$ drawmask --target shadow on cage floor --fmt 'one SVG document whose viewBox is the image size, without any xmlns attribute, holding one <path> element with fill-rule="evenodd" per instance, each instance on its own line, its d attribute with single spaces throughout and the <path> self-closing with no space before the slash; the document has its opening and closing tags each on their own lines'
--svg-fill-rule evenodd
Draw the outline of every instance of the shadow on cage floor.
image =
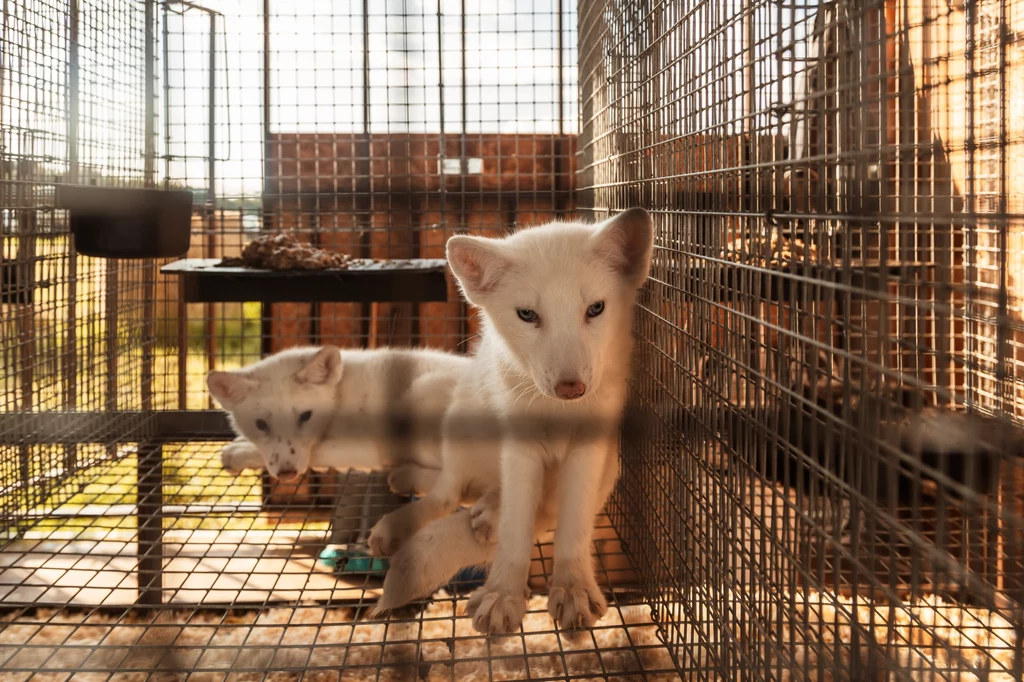
<svg viewBox="0 0 1024 682">
<path fill-rule="evenodd" d="M 316 558 L 324 543 L 323 534 L 284 530 L 233 531 L 193 530 L 167 530 L 164 541 L 164 599 L 171 604 L 257 604 L 304 599 L 318 601 L 356 601 L 379 596 L 378 586 L 362 575 L 338 576 Z M 127 606 L 135 603 L 137 591 L 137 562 L 134 535 L 113 529 L 104 537 L 81 540 L 22 540 L 9 543 L 0 554 L 0 604 L 64 604 L 70 606 Z"/>
<path fill-rule="evenodd" d="M 164 604 L 177 607 L 267 605 L 282 603 L 324 603 L 348 605 L 374 602 L 380 596 L 381 576 L 364 571 L 335 572 L 330 564 L 317 559 L 326 546 L 360 548 L 377 519 L 403 501 L 389 492 L 384 474 L 349 472 L 334 475 L 325 500 L 277 494 L 268 510 L 237 493 L 251 488 L 252 482 L 238 483 L 221 472 L 216 448 L 201 443 L 198 450 L 188 450 L 189 476 L 200 482 L 206 508 L 249 504 L 233 515 L 175 516 L 186 507 L 169 505 L 164 510 L 162 591 Z M 44 521 L 0 547 L 0 607 L 122 607 L 135 605 L 138 591 L 138 548 L 134 517 L 135 505 L 91 505 L 107 515 L 89 516 L 89 506 L 66 505 L 40 518 Z M 601 514 L 595 526 L 593 552 L 598 562 L 598 583 L 617 588 L 635 586 L 638 581 L 608 517 Z M 529 585 L 543 592 L 551 568 L 552 548 L 550 535 L 534 546 Z M 108 489 L 113 478 L 96 476 L 91 482 L 99 489 Z M 80 526 L 57 523 L 66 518 L 79 520 Z"/>
</svg>

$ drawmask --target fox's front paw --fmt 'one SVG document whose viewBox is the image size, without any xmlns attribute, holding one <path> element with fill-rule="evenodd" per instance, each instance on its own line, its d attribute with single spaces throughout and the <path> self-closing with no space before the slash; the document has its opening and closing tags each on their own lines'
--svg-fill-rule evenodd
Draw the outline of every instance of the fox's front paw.
<svg viewBox="0 0 1024 682">
<path fill-rule="evenodd" d="M 388 557 L 394 554 L 412 534 L 413 530 L 405 526 L 401 521 L 392 514 L 388 514 L 380 519 L 371 530 L 368 542 L 371 553 L 375 556 Z"/>
<path fill-rule="evenodd" d="M 503 585 L 494 586 L 487 584 L 473 592 L 467 604 L 467 615 L 472 616 L 474 629 L 485 634 L 508 634 L 520 628 L 526 612 L 528 593 L 527 589 L 508 589 Z"/>
<path fill-rule="evenodd" d="M 556 575 L 549 590 L 548 603 L 549 613 L 562 630 L 575 630 L 592 627 L 607 611 L 607 602 L 593 578 L 559 579 Z"/>
<path fill-rule="evenodd" d="M 477 541 L 483 544 L 490 544 L 495 541 L 494 534 L 497 524 L 498 511 L 496 507 L 488 503 L 485 498 L 482 498 L 470 508 L 470 520 L 471 526 Z"/>
<path fill-rule="evenodd" d="M 233 474 L 240 474 L 247 469 L 258 469 L 264 467 L 262 456 L 257 448 L 247 441 L 235 441 L 223 447 L 220 457 L 223 468 Z"/>
</svg>

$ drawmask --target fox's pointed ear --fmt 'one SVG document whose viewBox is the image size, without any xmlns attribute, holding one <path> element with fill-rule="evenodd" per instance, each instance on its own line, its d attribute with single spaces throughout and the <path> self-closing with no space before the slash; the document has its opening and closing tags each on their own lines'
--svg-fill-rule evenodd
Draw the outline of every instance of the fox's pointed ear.
<svg viewBox="0 0 1024 682">
<path fill-rule="evenodd" d="M 617 272 L 626 278 L 636 288 L 642 287 L 648 276 L 654 240 L 654 230 L 652 216 L 642 208 L 632 208 L 613 217 L 601 224 L 593 236 L 596 252 Z"/>
<path fill-rule="evenodd" d="M 256 382 L 237 373 L 224 371 L 210 371 L 207 376 L 206 380 L 209 391 L 219 404 L 226 409 L 231 409 L 243 400 L 256 386 Z"/>
<path fill-rule="evenodd" d="M 459 283 L 467 300 L 471 302 L 492 291 L 500 282 L 502 277 L 509 268 L 510 262 L 502 252 L 498 240 L 472 236 L 458 235 L 450 238 L 447 243 L 446 250 L 448 263 Z"/>
<path fill-rule="evenodd" d="M 321 348 L 313 357 L 306 366 L 297 373 L 296 378 L 299 382 L 317 384 L 337 384 L 341 377 L 342 365 L 341 352 L 339 348 L 329 345 Z"/>
</svg>

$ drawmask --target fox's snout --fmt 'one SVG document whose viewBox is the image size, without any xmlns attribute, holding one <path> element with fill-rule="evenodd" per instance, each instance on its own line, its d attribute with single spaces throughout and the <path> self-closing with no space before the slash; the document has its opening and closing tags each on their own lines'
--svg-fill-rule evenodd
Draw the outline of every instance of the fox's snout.
<svg viewBox="0 0 1024 682">
<path fill-rule="evenodd" d="M 299 475 L 296 469 L 290 465 L 286 465 L 278 470 L 276 477 L 283 483 L 292 483 L 298 480 Z"/>
<path fill-rule="evenodd" d="M 600 349 L 593 346 L 580 334 L 573 332 L 546 339 L 535 352 L 528 354 L 528 362 L 533 366 L 532 372 L 538 390 L 550 398 L 562 401 L 571 401 L 580 399 L 586 394 L 599 389 L 599 374 L 593 370 L 600 364 Z"/>
<path fill-rule="evenodd" d="M 582 397 L 586 391 L 586 385 L 578 379 L 563 379 L 556 385 L 555 392 L 558 397 L 565 400 L 573 400 Z"/>
<path fill-rule="evenodd" d="M 309 445 L 287 437 L 277 438 L 280 442 L 270 445 L 264 455 L 264 460 L 268 473 L 280 481 L 288 483 L 295 482 L 307 471 L 311 454 Z"/>
</svg>

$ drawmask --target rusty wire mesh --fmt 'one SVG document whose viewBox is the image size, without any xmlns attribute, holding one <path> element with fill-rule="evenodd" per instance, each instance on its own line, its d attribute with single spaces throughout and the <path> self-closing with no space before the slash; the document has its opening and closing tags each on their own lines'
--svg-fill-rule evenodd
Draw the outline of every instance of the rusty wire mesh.
<svg viewBox="0 0 1024 682">
<path fill-rule="evenodd" d="M 3 231 L 3 407 L 0 411 L 0 678 L 14 680 L 91 673 L 98 678 L 463 679 L 1020 679 L 1024 670 L 1024 467 L 1013 424 L 1023 415 L 1019 237 L 1024 227 L 1023 13 L 1020 0 L 983 0 L 970 4 L 847 1 L 589 2 L 474 3 L 467 0 L 206 0 L 202 2 L 0 0 L 0 227 Z M 447 303 L 188 302 L 180 280 L 151 262 L 103 260 L 76 255 L 53 191 L 74 184 L 191 188 L 195 197 L 190 258 L 230 258 L 257 234 L 287 231 L 320 246 L 379 259 L 438 258 L 452 232 L 500 235 L 514 226 L 582 213 L 596 218 L 638 204 L 656 214 L 657 245 L 651 279 L 642 293 L 622 481 L 596 534 L 595 561 L 612 606 L 608 618 L 577 642 L 555 634 L 542 597 L 552 548 L 539 542 L 530 580 L 537 593 L 521 634 L 482 639 L 460 613 L 466 584 L 384 622 L 365 620 L 381 582 L 373 564 L 319 557 L 322 549 L 359 547 L 377 516 L 400 503 L 379 474 L 311 474 L 295 485 L 222 471 L 217 453 L 230 436 L 202 383 L 206 370 L 235 368 L 293 344 L 421 345 L 463 352 L 479 328 L 452 288 Z"/>
<path fill-rule="evenodd" d="M 743 1 L 722 3 L 612 2 L 580 5 L 581 189 L 598 217 L 639 203 L 656 212 L 660 228 L 654 268 L 638 317 L 640 355 L 631 408 L 661 429 L 624 445 L 624 476 L 611 511 L 681 669 L 696 679 L 1017 679 L 1021 676 L 1023 460 L 1014 423 L 1020 416 L 1020 298 L 1015 285 L 1024 193 L 1018 172 L 1024 129 L 1014 82 L 1021 82 L 1021 6 L 1013 0 L 969 3 Z"/>
<path fill-rule="evenodd" d="M 78 434 L 62 428 L 59 416 L 79 412 L 132 414 L 118 424 L 127 431 L 144 429 L 152 368 L 143 360 L 147 341 L 142 323 L 147 291 L 151 291 L 153 277 L 150 263 L 108 261 L 77 255 L 71 245 L 65 211 L 56 208 L 55 187 L 62 184 L 141 186 L 144 181 L 144 12 L 132 4 L 39 2 L 5 2 L 0 27 L 3 46 L 0 80 L 0 212 L 3 238 L 1 300 L 2 310 L 3 416 L 36 414 L 51 415 L 52 421 L 21 418 L 5 421 L 0 468 L 0 518 L 9 538 L 45 520 L 49 510 L 70 500 L 82 485 L 133 457 L 132 444 L 99 420 L 83 425 Z"/>
<path fill-rule="evenodd" d="M 413 608 L 385 623 L 365 620 L 382 582 L 380 566 L 355 553 L 381 513 L 401 503 L 378 474 L 312 474 L 288 486 L 255 472 L 230 476 L 220 466 L 219 451 L 231 436 L 203 383 L 207 370 L 236 368 L 289 345 L 333 343 L 347 348 L 419 344 L 463 353 L 479 328 L 451 286 L 447 302 L 327 302 L 191 301 L 179 277 L 159 272 L 164 263 L 91 259 L 71 249 L 66 215 L 54 207 L 54 190 L 69 184 L 190 188 L 194 203 L 190 259 L 232 257 L 259 234 L 290 231 L 300 240 L 358 256 L 383 259 L 442 258 L 445 239 L 454 232 L 500 235 L 517 225 L 571 215 L 575 205 L 576 66 L 575 11 L 570 2 L 499 3 L 341 0 L 72 1 L 4 0 L 0 65 L 4 240 L 4 406 L 2 418 L 3 539 L 0 543 L 0 679 L 20 680 L 58 674 L 184 678 L 192 674 L 358 679 L 504 677 L 540 678 L 674 670 L 607 518 L 599 524 L 595 549 L 601 582 L 614 589 L 608 622 L 577 643 L 557 637 L 540 596 L 531 606 L 525 633 L 497 642 L 478 636 L 460 610 L 467 587 L 455 583 L 427 609 Z M 551 561 L 550 541 L 537 545 L 532 582 L 542 592 Z M 26 330 L 42 324 L 64 346 Z"/>
</svg>

